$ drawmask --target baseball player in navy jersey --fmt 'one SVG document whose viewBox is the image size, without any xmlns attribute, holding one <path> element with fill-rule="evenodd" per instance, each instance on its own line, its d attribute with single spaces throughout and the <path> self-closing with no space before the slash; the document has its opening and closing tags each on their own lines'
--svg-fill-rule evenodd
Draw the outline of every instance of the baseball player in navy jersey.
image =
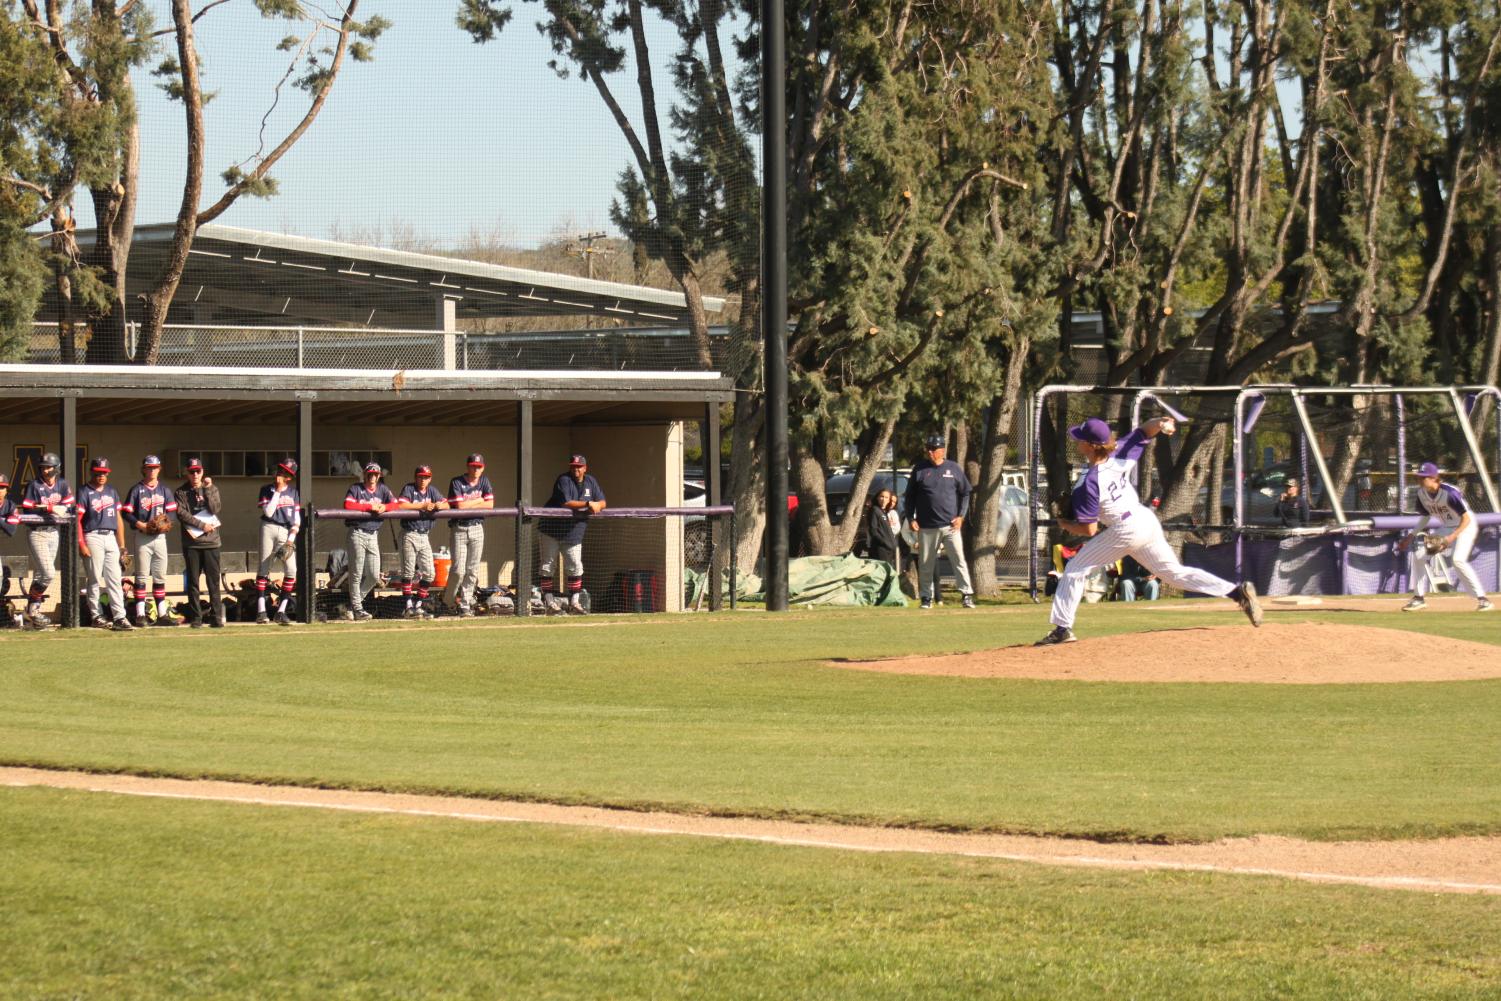
<svg viewBox="0 0 1501 1001">
<path fill-rule="evenodd" d="M 363 608 L 364 595 L 378 578 L 380 570 L 379 531 L 383 520 L 378 517 L 349 521 L 347 534 L 350 564 L 348 578 L 349 607 L 344 617 L 352 621 L 369 621 L 373 616 Z M 383 470 L 379 463 L 369 462 L 363 467 L 363 481 L 349 486 L 344 503 L 344 509 L 379 515 L 395 504 L 396 498 L 381 480 Z"/>
<path fill-rule="evenodd" d="M 26 624 L 36 628 L 45 628 L 51 623 L 40 610 L 50 582 L 55 578 L 60 534 L 58 526 L 71 515 L 75 500 L 72 489 L 59 472 L 60 460 L 56 454 L 48 452 L 41 457 L 38 476 L 26 485 L 21 504 L 23 511 L 41 517 L 42 523 L 27 526 L 32 575 L 27 601 Z"/>
<path fill-rule="evenodd" d="M 1403 608 L 1405 612 L 1426 608 L 1425 597 L 1431 586 L 1427 565 L 1436 554 L 1452 547 L 1450 559 L 1461 581 L 1461 588 L 1477 598 L 1477 611 L 1491 611 L 1494 607 L 1487 597 L 1478 575 L 1469 560 L 1478 532 L 1479 527 L 1457 487 L 1442 481 L 1440 468 L 1434 462 L 1426 462 L 1418 470 L 1421 483 L 1416 495 L 1420 512 L 1410 532 L 1398 542 L 1399 551 L 1411 548 L 1411 573 L 1416 594 Z M 1431 552 L 1425 544 L 1411 545 L 1418 533 L 1426 529 L 1431 519 L 1438 519 L 1445 534 L 1439 537 L 1442 546 Z"/>
<path fill-rule="evenodd" d="M 300 497 L 293 483 L 299 470 L 295 459 L 285 458 L 279 462 L 272 483 L 261 487 L 258 499 L 261 519 L 260 560 L 255 584 L 257 592 L 257 623 L 263 624 L 271 621 L 267 608 L 267 593 L 270 573 L 274 563 L 279 562 L 283 565 L 282 592 L 275 616 L 276 623 L 286 626 L 291 624 L 288 607 L 296 585 L 297 567 L 295 541 L 301 527 Z"/>
<path fill-rule="evenodd" d="M 433 471 L 429 465 L 419 465 L 414 472 L 413 480 L 403 487 L 396 507 L 421 512 L 418 518 L 401 520 L 401 588 L 405 604 L 403 618 L 423 618 L 427 614 L 425 603 L 435 576 L 435 570 L 430 534 L 434 521 L 431 513 L 449 508 L 449 503 L 432 484 Z"/>
<path fill-rule="evenodd" d="M 582 602 L 583 579 L 582 546 L 589 516 L 606 508 L 605 494 L 596 479 L 588 473 L 587 458 L 581 454 L 573 454 L 570 458 L 569 470 L 558 477 L 546 505 L 550 508 L 568 508 L 576 513 L 572 519 L 544 519 L 540 524 L 540 591 L 545 595 L 556 587 L 555 569 L 562 569 L 565 575 L 569 611 L 578 614 L 586 612 Z M 561 554 L 563 564 L 561 568 L 556 567 Z"/>
<path fill-rule="evenodd" d="M 91 479 L 78 492 L 77 503 L 80 532 L 78 545 L 80 553 L 87 562 L 88 580 L 86 599 L 92 623 L 96 627 L 126 632 L 132 628 L 126 618 L 122 581 L 121 557 L 125 550 L 125 534 L 118 491 L 107 483 L 111 466 L 107 458 L 96 457 L 90 464 Z M 101 588 L 108 594 L 111 615 L 107 617 L 100 605 Z"/>
<path fill-rule="evenodd" d="M 155 455 L 147 455 L 142 462 L 142 479 L 131 488 L 121 508 L 122 515 L 131 522 L 136 532 L 135 568 L 136 620 L 139 625 L 147 622 L 148 581 L 153 587 L 150 595 L 156 604 L 156 626 L 178 626 L 180 621 L 171 612 L 166 597 L 168 566 L 167 534 L 170 530 L 178 507 L 174 492 L 160 482 L 161 460 Z"/>
<path fill-rule="evenodd" d="M 20 522 L 20 509 L 9 497 L 10 481 L 6 473 L 0 472 L 0 529 L 6 536 L 13 537 Z M 9 606 L 9 600 L 0 593 L 0 600 L 4 601 L 4 618 L 0 622 L 0 629 L 13 625 L 11 617 L 13 613 Z M 4 580 L 7 575 L 2 557 L 0 560 L 0 580 Z M 8 581 L 5 586 L 5 593 L 8 593 Z"/>
<path fill-rule="evenodd" d="M 473 601 L 478 582 L 478 568 L 483 555 L 484 537 L 484 523 L 482 518 L 457 518 L 450 521 L 450 534 L 452 546 L 452 564 L 447 593 L 453 593 L 459 615 L 469 617 L 474 616 Z M 467 475 L 454 478 L 450 483 L 448 500 L 451 508 L 463 510 L 490 509 L 494 507 L 494 492 L 489 480 L 484 474 L 485 464 L 483 455 L 477 453 L 467 456 Z"/>
<path fill-rule="evenodd" d="M 1248 582 L 1233 585 L 1205 571 L 1184 566 L 1168 543 L 1154 513 L 1141 502 L 1132 482 L 1132 474 L 1150 439 L 1159 434 L 1173 435 L 1177 426 L 1170 416 L 1147 422 L 1118 443 L 1115 434 L 1104 420 L 1095 417 L 1069 430 L 1089 468 L 1072 492 L 1073 519 L 1057 519 L 1061 529 L 1088 539 L 1067 563 L 1055 594 L 1050 618 L 1054 628 L 1036 646 L 1074 642 L 1072 627 L 1089 572 L 1129 555 L 1162 580 L 1189 591 L 1233 598 L 1256 627 L 1263 617 L 1253 586 Z"/>
</svg>

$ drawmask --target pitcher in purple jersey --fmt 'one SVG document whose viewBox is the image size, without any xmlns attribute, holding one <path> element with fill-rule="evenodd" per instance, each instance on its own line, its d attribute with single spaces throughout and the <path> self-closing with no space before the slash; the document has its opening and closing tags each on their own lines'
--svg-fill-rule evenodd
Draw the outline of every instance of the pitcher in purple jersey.
<svg viewBox="0 0 1501 1001">
<path fill-rule="evenodd" d="M 1234 585 L 1200 569 L 1184 566 L 1167 541 L 1154 512 L 1140 502 L 1132 476 L 1149 440 L 1159 434 L 1174 435 L 1177 423 L 1169 416 L 1148 421 L 1119 442 L 1106 421 L 1096 417 L 1068 430 L 1089 468 L 1072 493 L 1072 519 L 1057 519 L 1062 530 L 1088 538 L 1066 565 L 1054 597 L 1051 619 L 1054 628 L 1036 646 L 1074 642 L 1072 627 L 1088 574 L 1099 567 L 1108 566 L 1128 555 L 1163 580 L 1187 591 L 1233 598 L 1255 627 L 1261 624 L 1262 612 L 1250 582 Z"/>
<path fill-rule="evenodd" d="M 1432 587 L 1435 574 L 1430 572 L 1430 565 L 1438 554 L 1448 551 L 1462 588 L 1477 599 L 1477 611 L 1489 611 L 1494 609 L 1469 558 L 1478 535 L 1478 525 L 1458 488 L 1442 480 L 1442 472 L 1435 462 L 1426 462 L 1416 471 L 1422 482 L 1415 495 L 1420 511 L 1410 531 L 1398 543 L 1399 552 L 1411 548 L 1411 577 L 1414 583 L 1414 595 L 1402 611 L 1416 611 L 1426 608 L 1426 595 Z M 1430 552 L 1426 544 L 1411 546 L 1418 533 L 1425 531 L 1432 520 L 1439 521 L 1441 534 L 1427 532 L 1427 539 L 1437 538 L 1441 545 Z"/>
</svg>

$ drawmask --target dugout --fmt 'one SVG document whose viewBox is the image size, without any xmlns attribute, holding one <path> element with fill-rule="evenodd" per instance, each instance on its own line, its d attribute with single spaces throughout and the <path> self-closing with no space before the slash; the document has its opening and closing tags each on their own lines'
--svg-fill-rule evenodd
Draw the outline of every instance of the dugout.
<svg viewBox="0 0 1501 1001">
<path fill-rule="evenodd" d="M 253 571 L 258 534 L 257 492 L 282 454 L 298 458 L 305 518 L 313 508 L 338 508 L 359 464 L 373 457 L 385 466 L 394 493 L 418 463 L 432 464 L 439 489 L 463 470 L 467 453 L 484 453 L 498 506 L 513 513 L 487 521 L 483 581 L 532 581 L 535 525 L 513 512 L 541 505 L 570 453 L 583 452 L 614 507 L 659 513 L 593 526 L 586 547 L 586 587 L 601 588 L 617 569 L 642 567 L 659 573 L 665 610 L 683 607 L 683 516 L 683 491 L 682 468 L 686 424 L 704 424 L 709 511 L 719 502 L 719 407 L 733 398 L 731 381 L 714 372 L 364 370 L 37 365 L 0 365 L 0 431 L 11 444 L 15 499 L 43 451 L 57 450 L 76 489 L 85 456 L 109 455 L 117 470 L 111 481 L 123 494 L 136 479 L 140 457 L 150 452 L 162 456 L 164 482 L 178 484 L 182 456 L 202 453 L 224 496 L 226 573 Z M 343 545 L 343 524 L 320 521 L 302 541 L 302 566 L 321 571 L 327 550 Z M 7 544 L 7 565 L 24 565 L 27 549 L 20 533 Z M 76 624 L 76 588 L 63 588 L 63 621 Z M 303 616 L 311 616 L 311 574 L 300 573 Z M 393 536 L 382 532 L 383 565 L 393 568 Z M 435 545 L 446 544 L 447 532 L 435 528 Z M 62 580 L 78 569 L 62 563 Z"/>
</svg>

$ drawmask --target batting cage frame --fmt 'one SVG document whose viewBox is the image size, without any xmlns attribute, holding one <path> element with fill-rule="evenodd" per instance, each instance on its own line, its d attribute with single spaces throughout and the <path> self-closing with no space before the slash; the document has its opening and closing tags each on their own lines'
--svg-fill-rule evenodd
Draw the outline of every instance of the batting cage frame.
<svg viewBox="0 0 1501 1001">
<path fill-rule="evenodd" d="M 1139 426 L 1149 405 L 1187 426 L 1200 417 L 1183 412 L 1196 402 L 1228 426 L 1229 468 L 1216 469 L 1212 482 L 1228 477 L 1227 492 L 1210 485 L 1204 499 L 1216 514 L 1190 523 L 1192 534 L 1229 536 L 1230 545 L 1206 541 L 1182 545 L 1184 562 L 1235 579 L 1254 579 L 1266 594 L 1302 585 L 1317 593 L 1362 593 L 1402 589 L 1407 584 L 1404 562 L 1396 558 L 1396 534 L 1417 525 L 1409 494 L 1409 470 L 1417 457 L 1408 454 L 1415 406 L 1429 424 L 1441 419 L 1452 443 L 1445 450 L 1456 459 L 1474 495 L 1471 500 L 1490 509 L 1471 514 L 1483 534 L 1474 550 L 1491 587 L 1501 587 L 1501 504 L 1496 477 L 1501 470 L 1501 389 L 1487 385 L 1446 387 L 1377 385 L 1337 387 L 1278 384 L 1238 386 L 1095 386 L 1058 384 L 1041 387 L 1029 402 L 1029 538 L 1036 540 L 1039 529 L 1056 529 L 1058 518 L 1046 516 L 1039 498 L 1047 449 L 1058 450 L 1054 465 L 1071 470 L 1063 455 L 1068 409 L 1056 428 L 1047 422 L 1050 404 L 1061 398 L 1103 397 L 1110 402 L 1104 418 L 1120 431 L 1128 413 L 1131 427 Z M 1250 511 L 1249 447 L 1269 404 L 1280 403 L 1298 456 L 1295 469 L 1304 485 L 1320 484 L 1328 511 L 1324 524 L 1288 528 L 1257 523 Z M 1389 408 L 1389 413 L 1366 412 L 1363 427 L 1379 423 L 1391 467 L 1386 508 L 1360 511 L 1343 497 L 1358 461 L 1363 479 L 1370 480 L 1370 459 L 1357 457 L 1366 432 L 1340 434 L 1341 426 L 1313 407 Z M 1282 561 L 1325 568 L 1291 583 L 1281 578 Z M 1039 546 L 1029 546 L 1029 593 L 1038 600 Z M 1494 429 L 1475 426 L 1482 400 L 1493 408 Z M 1331 468 L 1331 452 L 1340 453 L 1341 469 Z"/>
</svg>

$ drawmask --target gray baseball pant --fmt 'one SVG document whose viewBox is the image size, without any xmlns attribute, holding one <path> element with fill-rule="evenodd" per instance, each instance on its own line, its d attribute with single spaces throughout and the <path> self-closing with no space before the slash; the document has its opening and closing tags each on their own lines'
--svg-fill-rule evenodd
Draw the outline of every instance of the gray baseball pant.
<svg viewBox="0 0 1501 1001">
<path fill-rule="evenodd" d="M 263 521 L 261 525 L 260 546 L 260 561 L 257 574 L 262 578 L 268 577 L 274 563 L 281 559 L 275 554 L 281 545 L 287 541 L 290 533 L 288 527 L 274 523 Z M 295 578 L 297 573 L 296 551 L 284 561 L 284 575 Z"/>
<path fill-rule="evenodd" d="M 377 580 L 380 570 L 379 533 L 352 528 L 348 532 L 349 568 L 349 599 L 351 610 L 357 612 L 362 610 L 364 597 Z"/>
<path fill-rule="evenodd" d="M 105 618 L 99 602 L 101 587 L 107 593 L 110 603 L 110 618 L 117 619 L 123 618 L 125 613 L 120 561 L 120 548 L 115 532 L 89 532 L 85 538 L 89 549 L 88 564 L 88 583 L 86 598 L 91 620 Z"/>
<path fill-rule="evenodd" d="M 545 581 L 554 579 L 554 570 L 560 551 L 562 555 L 564 575 L 556 579 L 555 588 L 558 593 L 564 593 L 564 583 L 567 579 L 583 577 L 582 544 L 567 545 L 556 539 L 543 533 L 539 533 L 540 552 L 539 578 Z"/>
<path fill-rule="evenodd" d="M 457 600 L 452 603 L 465 607 L 471 607 L 478 584 L 479 565 L 483 556 L 484 542 L 484 527 L 481 523 L 470 526 L 451 525 L 452 560 L 448 585 L 445 589 L 445 598 L 452 594 Z"/>
<path fill-rule="evenodd" d="M 925 600 L 932 600 L 937 590 L 937 559 L 941 547 L 947 554 L 961 593 L 969 596 L 973 591 L 960 533 L 948 525 L 938 528 L 923 528 L 919 530 L 919 586 L 921 597 Z"/>
<path fill-rule="evenodd" d="M 167 538 L 165 534 L 138 536 L 135 558 L 135 578 L 138 582 L 153 581 L 165 586 L 168 580 L 168 555 Z"/>
<path fill-rule="evenodd" d="M 32 579 L 31 588 L 34 592 L 44 592 L 56 576 L 60 534 L 58 528 L 45 526 L 28 527 L 28 545 L 31 558 Z"/>
<path fill-rule="evenodd" d="M 404 531 L 402 537 L 401 578 L 405 581 L 432 581 L 435 575 L 435 569 L 430 534 L 423 532 Z"/>
</svg>

